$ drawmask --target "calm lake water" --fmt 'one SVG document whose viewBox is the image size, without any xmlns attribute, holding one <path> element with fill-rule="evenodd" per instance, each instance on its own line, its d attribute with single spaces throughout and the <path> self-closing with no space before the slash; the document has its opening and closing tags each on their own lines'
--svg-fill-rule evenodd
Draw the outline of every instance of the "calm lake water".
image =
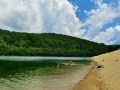
<svg viewBox="0 0 120 90">
<path fill-rule="evenodd" d="M 88 57 L 43 57 L 29 56 L 0 56 L 0 60 L 6 60 L 19 61 L 25 61 L 38 60 L 89 60 L 92 58 Z"/>
<path fill-rule="evenodd" d="M 17 57 L 10 56 L 12 57 L 6 56 L 0 56 L 0 90 L 71 90 L 72 87 L 80 80 L 84 77 L 91 67 L 92 65 L 89 57 L 51 57 Z M 72 60 L 73 61 L 71 65 L 68 65 L 68 60 Z"/>
</svg>

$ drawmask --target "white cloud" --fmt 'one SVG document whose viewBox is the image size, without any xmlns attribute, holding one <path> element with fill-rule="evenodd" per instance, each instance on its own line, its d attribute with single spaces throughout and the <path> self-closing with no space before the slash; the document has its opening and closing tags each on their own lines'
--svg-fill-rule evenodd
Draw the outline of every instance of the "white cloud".
<svg viewBox="0 0 120 90">
<path fill-rule="evenodd" d="M 0 0 L 0 28 L 17 31 L 21 32 L 40 33 L 45 32 L 49 32 L 56 33 L 65 34 L 78 37 L 87 39 L 99 42 L 108 43 L 106 44 L 118 43 L 120 37 L 117 35 L 116 37 L 116 32 L 120 32 L 119 31 L 117 24 L 116 27 L 111 27 L 101 32 L 101 29 L 107 24 L 111 22 L 116 18 L 120 16 L 120 0 L 119 1 L 118 5 L 115 6 L 117 7 L 113 7 L 112 4 L 109 4 L 103 3 L 103 0 L 93 0 L 94 2 L 98 7 L 89 11 L 85 11 L 85 12 L 88 16 L 85 21 L 86 22 L 81 22 L 76 16 L 76 14 L 75 14 L 78 8 L 78 6 L 74 6 L 67 0 Z M 88 28 L 83 28 L 83 27 L 87 27 Z"/>
<path fill-rule="evenodd" d="M 73 36 L 77 34 L 75 33 L 80 31 L 79 29 L 81 25 L 81 23 L 77 17 L 76 17 L 75 13 L 78 7 L 76 6 L 74 7 L 69 1 L 65 0 L 0 0 L 0 27 L 6 29 L 18 31 L 27 32 L 39 33 L 44 32 L 51 32 L 64 34 L 73 35 Z"/>
<path fill-rule="evenodd" d="M 88 31 L 84 38 L 89 39 L 91 40 L 95 37 L 100 33 L 102 28 L 107 24 L 110 23 L 116 18 L 120 16 L 119 9 L 117 8 L 115 8 L 108 4 L 100 2 L 98 2 L 99 4 L 98 3 L 98 8 L 97 9 L 93 9 L 89 11 L 85 11 L 85 13 L 89 16 L 84 24 L 84 25 L 88 27 Z"/>
<path fill-rule="evenodd" d="M 99 33 L 99 34 L 92 40 L 100 43 L 113 44 L 120 44 L 120 25 L 116 25 L 113 29 L 113 27 L 108 28 L 106 31 L 102 32 Z"/>
<path fill-rule="evenodd" d="M 26 3 L 28 4 L 25 3 L 21 0 L 17 1 L 19 0 L 0 0 L 0 22 L 1 28 L 3 28 L 11 30 L 26 32 L 30 32 L 34 31 L 35 32 L 39 32 L 43 29 L 42 28 L 41 26 L 43 25 L 42 21 L 42 17 L 40 13 L 41 13 L 39 9 L 38 10 L 39 6 L 37 3 L 38 2 L 34 2 L 33 4 L 32 0 L 30 4 Z"/>
<path fill-rule="evenodd" d="M 103 2 L 103 0 L 90 0 L 96 4 L 101 5 Z"/>
</svg>

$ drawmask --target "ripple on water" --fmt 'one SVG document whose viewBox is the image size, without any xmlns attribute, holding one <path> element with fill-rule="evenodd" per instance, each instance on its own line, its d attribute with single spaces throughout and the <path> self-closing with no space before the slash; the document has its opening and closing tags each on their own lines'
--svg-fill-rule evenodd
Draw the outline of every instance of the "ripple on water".
<svg viewBox="0 0 120 90">
<path fill-rule="evenodd" d="M 91 67 L 93 65 L 89 64 L 83 64 L 85 63 L 81 64 L 79 70 L 78 68 L 74 70 L 72 69 L 68 70 L 69 68 L 66 69 L 65 68 L 60 69 L 62 70 L 64 69 L 67 71 L 71 71 L 70 72 L 63 74 L 63 72 L 61 71 L 62 73 L 62 74 L 47 75 L 41 75 L 41 71 L 40 67 L 37 66 L 37 68 L 33 69 L 34 68 L 30 69 L 25 69 L 27 68 L 23 66 L 22 68 L 18 68 L 15 70 L 13 70 L 17 72 L 18 73 L 13 73 L 13 71 L 11 75 L 11 71 L 9 77 L 5 76 L 7 77 L 1 77 L 0 75 L 0 90 L 70 90 L 70 88 L 71 88 L 80 80 L 84 77 Z M 52 70 L 57 69 L 57 67 L 56 68 L 52 68 Z M 5 70 L 5 66 L 4 69 L 2 70 Z M 49 67 L 48 70 L 50 70 Z M 57 70 L 55 71 L 58 72 Z M 28 68 L 30 68 L 29 66 Z M 44 73 L 46 74 L 46 72 Z M 23 70 L 20 70 L 21 69 Z"/>
</svg>

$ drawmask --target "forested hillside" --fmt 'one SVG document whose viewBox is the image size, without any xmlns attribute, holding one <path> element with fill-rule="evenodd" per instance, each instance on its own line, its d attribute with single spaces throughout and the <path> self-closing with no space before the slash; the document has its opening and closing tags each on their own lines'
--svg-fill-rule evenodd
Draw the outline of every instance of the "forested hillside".
<svg viewBox="0 0 120 90">
<path fill-rule="evenodd" d="M 100 44 L 86 40 L 77 38 L 76 37 L 72 37 L 70 36 L 57 34 L 51 33 L 35 34 L 15 32 L 12 32 L 5 30 L 0 29 L 0 55 L 7 55 L 24 56 L 92 56 L 97 55 L 108 52 L 116 50 L 120 48 L 120 45 L 111 45 L 109 46 L 104 44 Z"/>
</svg>

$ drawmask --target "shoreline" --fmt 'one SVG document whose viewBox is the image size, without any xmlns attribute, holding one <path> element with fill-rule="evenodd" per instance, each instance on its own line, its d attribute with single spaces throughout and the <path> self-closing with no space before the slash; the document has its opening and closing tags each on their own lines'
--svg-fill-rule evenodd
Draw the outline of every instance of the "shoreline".
<svg viewBox="0 0 120 90">
<path fill-rule="evenodd" d="M 73 88 L 73 90 L 120 90 L 120 79 L 119 81 L 120 75 L 120 50 L 118 50 L 108 53 L 106 53 L 101 55 L 92 57 L 92 60 L 93 66 L 88 73 L 83 79 L 84 80 L 78 81 L 80 82 L 76 84 Z M 103 65 L 103 68 L 97 68 L 97 65 Z"/>
<path fill-rule="evenodd" d="M 100 73 L 100 69 L 99 69 L 95 67 L 99 64 L 97 62 L 92 60 L 92 63 L 93 65 L 89 71 L 84 78 L 77 83 L 73 88 L 73 90 L 109 90 L 104 86 L 106 86 L 105 83 L 104 79 L 103 81 L 101 76 Z"/>
</svg>

